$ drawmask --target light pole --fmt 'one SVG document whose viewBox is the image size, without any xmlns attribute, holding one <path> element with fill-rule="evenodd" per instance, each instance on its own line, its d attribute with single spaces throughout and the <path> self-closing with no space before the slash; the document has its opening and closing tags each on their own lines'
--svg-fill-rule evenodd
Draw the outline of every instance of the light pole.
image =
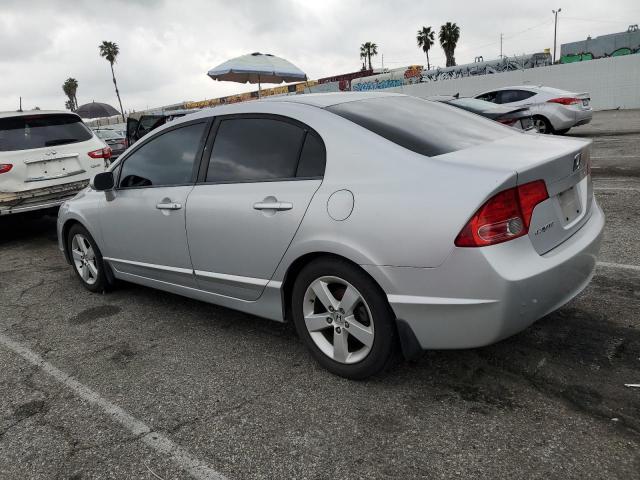
<svg viewBox="0 0 640 480">
<path fill-rule="evenodd" d="M 554 13 L 555 19 L 554 34 L 553 55 L 553 62 L 555 65 L 556 57 L 556 47 L 557 29 L 557 25 L 558 13 L 560 13 L 562 8 L 558 8 L 558 10 L 552 10 L 553 15 Z"/>
</svg>

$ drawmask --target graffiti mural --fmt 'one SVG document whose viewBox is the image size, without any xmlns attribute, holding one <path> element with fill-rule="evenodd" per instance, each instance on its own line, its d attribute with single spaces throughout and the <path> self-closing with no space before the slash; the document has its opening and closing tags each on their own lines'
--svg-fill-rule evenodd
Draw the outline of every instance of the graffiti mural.
<svg viewBox="0 0 640 480">
<path fill-rule="evenodd" d="M 351 82 L 356 79 L 364 77 L 369 77 L 374 74 L 373 70 L 360 70 L 360 71 L 337 75 L 335 76 L 322 78 L 317 80 L 319 85 L 324 85 L 331 84 L 331 87 L 324 87 L 314 91 L 322 92 L 335 91 L 351 91 Z"/>
<path fill-rule="evenodd" d="M 423 67 L 419 65 L 412 65 L 412 66 L 389 70 L 387 70 L 382 73 L 356 79 L 351 82 L 351 91 L 365 91 L 389 88 L 396 87 L 400 87 L 407 84 L 418 83 L 421 81 L 421 76 Z"/>
<path fill-rule="evenodd" d="M 483 75 L 533 68 L 544 66 L 551 65 L 552 61 L 550 53 L 534 53 L 534 54 L 510 57 L 488 61 L 482 61 L 450 67 L 434 69 L 422 72 L 421 79 L 422 82 L 429 82 Z"/>
<path fill-rule="evenodd" d="M 637 25 L 631 25 L 626 32 L 604 35 L 593 38 L 589 37 L 585 40 L 561 45 L 561 49 L 560 64 L 572 63 L 601 58 L 614 57 L 640 53 L 640 31 Z"/>
</svg>

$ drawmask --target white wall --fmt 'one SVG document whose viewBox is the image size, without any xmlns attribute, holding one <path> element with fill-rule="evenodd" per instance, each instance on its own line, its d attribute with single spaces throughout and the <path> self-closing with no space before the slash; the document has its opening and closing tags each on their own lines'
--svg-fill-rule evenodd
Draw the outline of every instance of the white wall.
<svg viewBox="0 0 640 480">
<path fill-rule="evenodd" d="M 386 89 L 384 91 L 399 92 L 419 97 L 426 97 L 434 95 L 452 95 L 459 92 L 461 96 L 471 96 L 493 88 L 515 85 L 532 84 L 539 84 L 568 90 L 576 93 L 589 92 L 592 100 L 592 105 L 595 110 L 603 110 L 619 108 L 640 108 L 640 53 L 624 56 L 606 58 L 560 65 L 555 65 L 502 73 L 431 82 Z"/>
</svg>

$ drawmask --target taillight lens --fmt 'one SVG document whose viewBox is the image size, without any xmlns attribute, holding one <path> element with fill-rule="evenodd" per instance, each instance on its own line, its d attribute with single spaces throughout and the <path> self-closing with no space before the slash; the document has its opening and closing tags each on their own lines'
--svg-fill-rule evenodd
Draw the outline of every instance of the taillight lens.
<svg viewBox="0 0 640 480">
<path fill-rule="evenodd" d="M 498 119 L 497 121 L 502 124 L 509 126 L 513 126 L 518 120 L 516 119 L 505 118 L 501 119 Z"/>
<path fill-rule="evenodd" d="M 454 244 L 459 247 L 479 247 L 497 244 L 520 237 L 527 234 L 533 211 L 536 205 L 548 198 L 548 193 L 543 179 L 532 182 L 502 191 L 490 198 L 471 218 L 458 235 Z"/>
<path fill-rule="evenodd" d="M 10 171 L 13 167 L 13 165 L 11 164 L 0 164 L 0 174 L 2 174 Z"/>
<path fill-rule="evenodd" d="M 561 97 L 557 98 L 551 99 L 546 102 L 551 103 L 556 103 L 564 105 L 568 105 L 579 104 L 583 101 L 581 99 L 572 97 Z"/>
<path fill-rule="evenodd" d="M 96 158 L 96 159 L 100 158 L 107 159 L 111 158 L 112 152 L 111 148 L 110 147 L 106 147 L 104 148 L 88 152 L 88 155 L 92 158 Z"/>
</svg>

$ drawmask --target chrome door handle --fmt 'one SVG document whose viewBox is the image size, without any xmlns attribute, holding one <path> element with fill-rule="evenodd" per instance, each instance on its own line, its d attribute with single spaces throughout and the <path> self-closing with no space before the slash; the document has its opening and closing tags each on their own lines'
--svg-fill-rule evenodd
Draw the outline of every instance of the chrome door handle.
<svg viewBox="0 0 640 480">
<path fill-rule="evenodd" d="M 156 206 L 157 209 L 164 210 L 177 210 L 182 208 L 182 204 L 178 203 L 158 203 Z"/>
<path fill-rule="evenodd" d="M 253 208 L 256 210 L 269 210 L 284 211 L 293 209 L 293 204 L 289 202 L 258 202 L 253 204 Z"/>
</svg>

